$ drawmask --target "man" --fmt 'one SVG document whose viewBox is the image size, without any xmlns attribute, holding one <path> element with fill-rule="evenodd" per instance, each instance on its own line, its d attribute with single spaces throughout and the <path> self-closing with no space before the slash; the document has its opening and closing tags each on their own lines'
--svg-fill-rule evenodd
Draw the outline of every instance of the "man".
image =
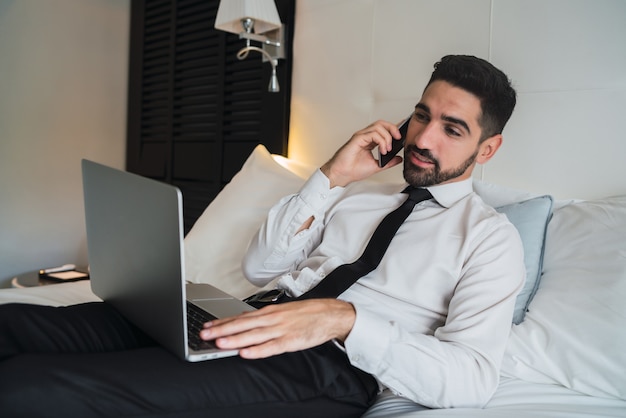
<svg viewBox="0 0 626 418">
<path fill-rule="evenodd" d="M 182 363 L 152 344 L 106 304 L 91 304 L 61 309 L 15 305 L 0 307 L 0 410 L 25 412 L 31 417 L 57 406 L 54 414 L 174 416 L 360 416 L 374 399 L 380 385 L 428 407 L 480 407 L 491 397 L 497 385 L 500 365 L 509 331 L 516 296 L 524 280 L 522 246 L 514 227 L 472 192 L 471 174 L 475 164 L 490 160 L 503 142 L 501 132 L 515 105 L 515 93 L 505 75 L 486 61 L 466 56 L 446 56 L 439 62 L 410 119 L 403 158 L 395 156 L 386 168 L 404 162 L 404 178 L 410 186 L 427 188 L 433 198 L 417 204 L 396 234 L 377 268 L 364 276 L 337 298 L 316 298 L 268 306 L 259 310 L 206 324 L 200 336 L 224 348 L 239 348 L 241 356 L 195 364 Z M 253 283 L 262 284 L 280 276 L 279 286 L 295 297 L 315 286 L 339 265 L 358 259 L 379 221 L 405 199 L 407 195 L 386 185 L 366 190 L 359 181 L 381 171 L 371 151 L 378 146 L 384 154 L 401 135 L 393 123 L 379 121 L 356 133 L 329 161 L 313 174 L 297 195 L 286 197 L 271 210 L 267 220 L 253 241 L 244 262 L 244 271 Z M 27 340 L 36 342 L 43 354 L 25 348 Z M 27 338 L 13 327 L 30 324 Z M 55 354 L 70 351 L 81 354 Z"/>
</svg>

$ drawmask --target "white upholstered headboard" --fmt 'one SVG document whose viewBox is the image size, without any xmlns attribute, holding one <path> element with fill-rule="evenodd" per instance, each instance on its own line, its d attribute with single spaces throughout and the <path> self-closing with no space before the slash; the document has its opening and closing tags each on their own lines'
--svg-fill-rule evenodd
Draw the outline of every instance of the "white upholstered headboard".
<svg viewBox="0 0 626 418">
<path fill-rule="evenodd" d="M 504 133 L 505 141 L 496 158 L 474 172 L 486 181 L 538 193 L 549 193 L 558 198 L 594 198 L 626 193 L 626 128 L 623 121 L 626 117 L 626 2 L 619 0 L 470 0 L 297 0 L 294 51 L 294 66 L 289 156 L 310 164 L 322 164 L 355 131 L 379 118 L 398 121 L 412 111 L 431 73 L 433 63 L 446 54 L 471 54 L 490 60 L 510 76 L 518 92 L 518 105 Z M 384 176 L 400 176 L 396 170 Z"/>
</svg>

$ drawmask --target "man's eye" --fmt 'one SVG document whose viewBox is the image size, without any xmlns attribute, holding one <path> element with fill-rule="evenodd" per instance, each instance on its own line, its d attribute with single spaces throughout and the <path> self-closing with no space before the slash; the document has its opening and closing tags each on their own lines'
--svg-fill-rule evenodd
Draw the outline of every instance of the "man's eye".
<svg viewBox="0 0 626 418">
<path fill-rule="evenodd" d="M 416 120 L 421 121 L 427 121 L 429 120 L 428 116 L 422 113 L 415 113 L 415 116 Z"/>
<path fill-rule="evenodd" d="M 461 134 L 458 130 L 453 127 L 448 126 L 444 128 L 446 129 L 445 130 L 448 135 L 455 136 L 460 136 Z"/>
</svg>

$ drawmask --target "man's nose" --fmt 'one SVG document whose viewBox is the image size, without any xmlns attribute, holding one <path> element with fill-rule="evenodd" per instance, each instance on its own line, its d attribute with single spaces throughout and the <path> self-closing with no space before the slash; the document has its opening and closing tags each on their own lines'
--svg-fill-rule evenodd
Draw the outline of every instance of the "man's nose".
<svg viewBox="0 0 626 418">
<path fill-rule="evenodd" d="M 423 125 L 421 129 L 417 132 L 413 141 L 416 146 L 421 149 L 432 149 L 434 142 L 436 139 L 436 128 L 432 122 L 427 124 Z"/>
</svg>

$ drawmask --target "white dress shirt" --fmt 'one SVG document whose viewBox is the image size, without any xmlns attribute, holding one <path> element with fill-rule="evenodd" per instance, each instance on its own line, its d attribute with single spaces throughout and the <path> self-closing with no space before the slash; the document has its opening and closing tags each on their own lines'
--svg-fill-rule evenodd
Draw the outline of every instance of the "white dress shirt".
<svg viewBox="0 0 626 418">
<path fill-rule="evenodd" d="M 474 193 L 471 179 L 427 188 L 435 198 L 418 204 L 398 231 L 377 269 L 360 279 L 338 298 L 352 303 L 356 311 L 356 321 L 344 344 L 347 355 L 353 365 L 375 376 L 380 383 L 400 395 L 431 408 L 460 407 L 480 407 L 490 399 L 498 384 L 500 366 L 510 329 L 515 299 L 525 280 L 522 244 L 516 229 L 505 217 L 486 204 Z M 252 241 L 243 263 L 244 273 L 252 283 L 261 286 L 278 277 L 278 286 L 297 296 L 307 291 L 338 266 L 358 259 L 381 219 L 405 200 L 408 195 L 400 193 L 406 185 L 376 184 L 358 181 L 346 187 L 329 188 L 328 178 L 318 169 L 297 194 L 286 197 L 272 208 L 265 223 Z M 311 215 L 315 219 L 309 229 L 295 233 Z"/>
</svg>

